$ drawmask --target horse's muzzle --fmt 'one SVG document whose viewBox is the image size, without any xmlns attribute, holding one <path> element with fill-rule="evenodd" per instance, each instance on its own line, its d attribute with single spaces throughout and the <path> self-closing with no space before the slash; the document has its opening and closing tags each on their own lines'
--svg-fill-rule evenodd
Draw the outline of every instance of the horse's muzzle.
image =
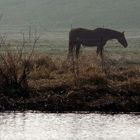
<svg viewBox="0 0 140 140">
<path fill-rule="evenodd" d="M 128 44 L 127 42 L 124 46 L 123 44 L 124 48 L 127 48 Z"/>
</svg>

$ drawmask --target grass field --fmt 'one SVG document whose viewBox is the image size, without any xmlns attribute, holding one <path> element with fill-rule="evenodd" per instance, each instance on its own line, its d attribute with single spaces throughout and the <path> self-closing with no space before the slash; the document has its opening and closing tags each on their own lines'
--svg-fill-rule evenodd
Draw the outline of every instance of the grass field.
<svg viewBox="0 0 140 140">
<path fill-rule="evenodd" d="M 66 40 L 62 41 L 58 40 L 46 40 L 48 41 L 41 40 L 38 42 L 36 42 L 37 48 L 31 44 L 18 42 L 21 46 L 18 52 L 17 49 L 17 45 L 11 45 L 10 51 L 4 48 L 9 48 L 7 44 L 1 46 L 1 60 L 0 71 L 1 75 L 0 86 L 1 84 L 0 93 L 0 110 L 30 110 L 53 111 L 122 111 L 126 112 L 135 111 L 139 111 L 140 105 L 140 57 L 139 40 L 131 39 L 129 41 L 129 47 L 125 48 L 121 47 L 117 42 L 110 42 L 105 46 L 104 57 L 104 62 L 101 62 L 100 58 L 96 56 L 96 48 L 82 48 L 80 54 L 79 60 L 71 61 L 73 60 L 66 61 L 67 55 L 67 49 L 68 43 Z M 32 47 L 34 47 L 34 51 L 29 59 L 28 55 L 32 52 Z M 16 44 L 17 42 L 12 42 L 12 44 Z M 25 50 L 20 50 L 22 48 Z"/>
</svg>

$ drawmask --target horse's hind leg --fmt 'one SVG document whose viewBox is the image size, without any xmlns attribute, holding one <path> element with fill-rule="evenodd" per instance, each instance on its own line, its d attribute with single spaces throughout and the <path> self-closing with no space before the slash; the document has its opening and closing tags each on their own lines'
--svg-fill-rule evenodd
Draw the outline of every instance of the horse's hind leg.
<svg viewBox="0 0 140 140">
<path fill-rule="evenodd" d="M 78 60 L 80 50 L 80 46 L 82 45 L 78 44 L 76 46 L 76 57 Z"/>
<path fill-rule="evenodd" d="M 78 44 L 77 43 L 76 50 L 76 62 L 77 60 L 76 67 L 77 65 L 76 70 L 76 74 L 79 75 L 79 65 L 78 58 L 79 58 L 80 46 L 82 45 Z"/>
<path fill-rule="evenodd" d="M 70 39 L 69 42 L 69 48 L 68 52 L 69 50 L 67 59 L 70 59 L 68 58 L 72 57 L 75 45 Z"/>
</svg>

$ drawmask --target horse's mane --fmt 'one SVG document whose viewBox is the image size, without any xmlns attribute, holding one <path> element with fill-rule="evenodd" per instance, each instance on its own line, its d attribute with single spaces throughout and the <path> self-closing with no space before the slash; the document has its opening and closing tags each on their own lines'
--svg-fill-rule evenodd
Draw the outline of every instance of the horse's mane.
<svg viewBox="0 0 140 140">
<path fill-rule="evenodd" d="M 113 33 L 117 33 L 119 35 L 123 34 L 122 33 L 118 31 L 112 29 L 104 28 L 99 27 L 99 28 L 94 29 L 94 31 L 101 31 Z"/>
<path fill-rule="evenodd" d="M 112 29 L 104 28 L 100 27 L 95 29 L 90 29 L 84 28 L 78 27 L 80 28 L 75 28 L 70 31 L 81 30 L 90 31 L 99 32 L 104 33 L 102 32 L 106 33 L 115 34 L 122 35 L 122 33 L 118 31 Z"/>
</svg>

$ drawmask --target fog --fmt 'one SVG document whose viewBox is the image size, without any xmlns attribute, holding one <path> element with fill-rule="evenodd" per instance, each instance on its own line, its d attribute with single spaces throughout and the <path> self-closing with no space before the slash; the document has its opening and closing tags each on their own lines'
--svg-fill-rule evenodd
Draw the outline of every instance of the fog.
<svg viewBox="0 0 140 140">
<path fill-rule="evenodd" d="M 136 29 L 140 27 L 140 18 L 139 14 L 140 8 L 140 1 L 138 0 L 84 0 L 0 0 L 0 11 L 2 18 L 0 22 L 0 25 L 14 26 L 34 24 L 46 27 L 50 29 L 69 29 L 71 26 L 76 27 L 80 26 L 81 27 L 87 27 L 91 28 L 98 27 L 110 27 L 115 28 Z"/>
</svg>

